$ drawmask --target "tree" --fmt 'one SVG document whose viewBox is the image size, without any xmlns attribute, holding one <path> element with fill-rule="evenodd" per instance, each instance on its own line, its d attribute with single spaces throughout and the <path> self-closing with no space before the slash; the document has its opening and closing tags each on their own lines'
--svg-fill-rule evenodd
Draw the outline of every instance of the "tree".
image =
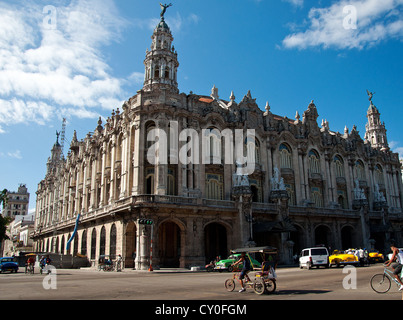
<svg viewBox="0 0 403 320">
<path fill-rule="evenodd" d="M 0 192 L 0 204 L 4 203 L 3 204 L 3 210 L 4 208 L 7 203 L 7 198 L 8 200 L 7 195 L 8 191 L 9 190 L 5 189 L 4 190 Z"/>
<path fill-rule="evenodd" d="M 8 240 L 9 238 L 6 234 L 7 225 L 11 222 L 11 219 L 8 217 L 3 217 L 0 213 L 0 243 L 4 240 Z M 4 190 L 0 192 L 0 206 L 2 203 L 2 207 L 4 210 L 6 203 L 7 205 L 7 189 L 4 189 Z"/>
<path fill-rule="evenodd" d="M 12 220 L 8 217 L 3 217 L 1 214 L 0 217 L 0 243 L 5 240 L 9 240 L 9 238 L 6 233 L 7 227 L 7 226 L 11 221 Z"/>
</svg>

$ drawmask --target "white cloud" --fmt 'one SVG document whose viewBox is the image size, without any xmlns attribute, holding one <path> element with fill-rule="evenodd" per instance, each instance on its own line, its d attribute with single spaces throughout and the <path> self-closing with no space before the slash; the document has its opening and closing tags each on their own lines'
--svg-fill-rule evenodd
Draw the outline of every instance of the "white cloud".
<svg viewBox="0 0 403 320">
<path fill-rule="evenodd" d="M 395 141 L 391 141 L 389 144 L 389 145 L 393 152 L 397 153 L 399 154 L 399 158 L 402 159 L 403 159 L 403 147 L 399 145 L 401 144 L 400 143 Z"/>
<path fill-rule="evenodd" d="M 15 150 L 17 151 L 11 152 L 4 153 L 6 152 L 0 152 L 0 158 L 6 158 L 4 157 L 11 158 L 21 160 L 23 158 L 20 150 Z"/>
<path fill-rule="evenodd" d="M 287 36 L 283 41 L 283 47 L 288 48 L 292 48 L 305 49 L 311 47 L 335 48 L 340 49 L 362 49 L 392 38 L 399 39 L 403 39 L 403 17 L 402 12 L 403 0 L 341 0 L 334 3 L 329 7 L 321 8 L 312 8 L 309 13 L 309 27 L 304 31 L 297 32 Z M 346 29 L 344 23 L 349 17 L 351 12 L 344 10 L 346 6 L 352 6 L 356 11 L 357 22 L 356 29 Z"/>
<path fill-rule="evenodd" d="M 0 4 L 0 133 L 5 133 L 4 126 L 33 122 L 44 125 L 61 112 L 78 117 L 94 117 L 96 108 L 111 110 L 120 106 L 112 104 L 121 102 L 123 79 L 115 78 L 101 52 L 101 47 L 119 39 L 121 30 L 127 23 L 120 17 L 112 0 L 73 0 L 68 6 L 56 6 L 55 29 L 50 29 L 43 23 L 44 19 L 43 6 L 23 1 L 18 1 L 12 5 Z"/>
<path fill-rule="evenodd" d="M 7 155 L 11 158 L 17 159 L 20 160 L 22 159 L 21 151 L 19 150 L 14 151 L 16 152 L 8 152 Z"/>
</svg>

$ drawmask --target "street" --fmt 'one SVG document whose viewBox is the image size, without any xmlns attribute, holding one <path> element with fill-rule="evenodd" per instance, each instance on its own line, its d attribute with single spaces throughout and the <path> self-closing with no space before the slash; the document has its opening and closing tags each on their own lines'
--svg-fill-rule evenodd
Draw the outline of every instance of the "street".
<svg viewBox="0 0 403 320">
<path fill-rule="evenodd" d="M 18 274 L 12 273 L 0 274 L 0 300 L 7 300 L 172 300 L 294 300 L 402 300 L 402 294 L 393 282 L 390 292 L 383 294 L 377 294 L 371 288 L 369 282 L 373 274 L 384 272 L 381 263 L 367 267 L 352 269 L 357 272 L 356 282 L 353 273 L 349 272 L 343 273 L 343 268 L 317 269 L 277 268 L 277 289 L 275 293 L 270 295 L 265 294 L 260 296 L 256 294 L 250 289 L 243 293 L 239 293 L 240 286 L 238 282 L 236 288 L 233 292 L 227 292 L 224 286 L 225 280 L 233 276 L 228 272 L 219 273 L 195 272 L 176 270 L 160 270 L 152 272 L 127 270 L 120 272 L 107 272 L 91 270 L 57 270 L 56 274 L 47 276 L 37 273 L 33 275 L 25 274 L 22 267 Z M 343 287 L 350 286 L 350 290 Z"/>
</svg>

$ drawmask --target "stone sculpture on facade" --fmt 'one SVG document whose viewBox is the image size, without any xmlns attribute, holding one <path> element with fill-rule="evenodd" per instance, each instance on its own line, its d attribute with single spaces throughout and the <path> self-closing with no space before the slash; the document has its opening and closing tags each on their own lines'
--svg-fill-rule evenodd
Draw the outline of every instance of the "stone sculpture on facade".
<svg viewBox="0 0 403 320">
<path fill-rule="evenodd" d="M 366 196 L 365 195 L 364 189 L 360 188 L 359 181 L 357 180 L 355 180 L 354 196 L 354 200 L 367 200 Z"/>
</svg>

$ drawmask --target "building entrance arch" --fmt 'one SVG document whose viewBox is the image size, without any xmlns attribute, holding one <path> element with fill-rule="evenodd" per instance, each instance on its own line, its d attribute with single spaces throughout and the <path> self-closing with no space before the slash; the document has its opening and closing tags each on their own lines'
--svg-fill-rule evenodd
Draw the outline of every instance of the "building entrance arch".
<svg viewBox="0 0 403 320">
<path fill-rule="evenodd" d="M 315 245 L 323 245 L 328 248 L 331 246 L 331 232 L 330 228 L 324 225 L 319 225 L 315 230 Z"/>
<path fill-rule="evenodd" d="M 350 248 L 354 248 L 355 246 L 353 242 L 354 229 L 350 226 L 346 226 L 341 229 L 341 233 L 342 249 L 345 250 L 346 250 Z"/>
<path fill-rule="evenodd" d="M 161 267 L 170 268 L 180 268 L 180 259 L 182 255 L 182 235 L 181 228 L 174 221 L 168 221 L 161 224 L 158 231 L 158 242 L 159 246 L 158 253 L 160 265 Z"/>
<path fill-rule="evenodd" d="M 137 230 L 136 225 L 134 221 L 130 221 L 127 226 L 126 229 L 126 234 L 125 232 L 126 240 L 125 260 L 125 267 L 128 268 L 133 268 L 134 266 L 134 262 L 136 251 L 136 238 Z"/>
<path fill-rule="evenodd" d="M 221 258 L 226 258 L 229 252 L 228 249 L 227 235 L 227 231 L 226 227 L 221 224 L 217 223 L 211 223 L 206 226 L 204 231 L 205 239 L 205 253 L 206 263 L 209 263 L 210 261 L 214 261 L 217 256 L 221 256 Z"/>
</svg>

